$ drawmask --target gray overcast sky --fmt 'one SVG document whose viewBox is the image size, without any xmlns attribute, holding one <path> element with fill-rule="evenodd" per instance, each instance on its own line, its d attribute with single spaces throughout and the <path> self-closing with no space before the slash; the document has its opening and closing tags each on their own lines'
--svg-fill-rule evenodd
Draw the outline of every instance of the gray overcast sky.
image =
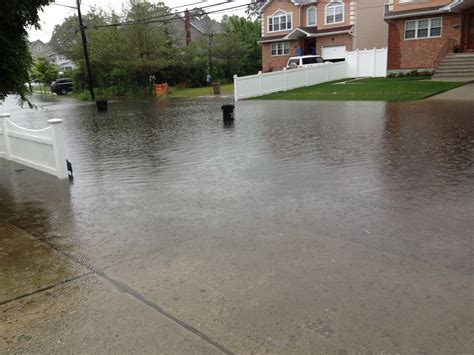
<svg viewBox="0 0 474 355">
<path fill-rule="evenodd" d="M 54 5 L 50 5 L 44 9 L 40 16 L 41 30 L 30 29 L 29 34 L 30 42 L 39 39 L 45 42 L 49 42 L 55 25 L 62 23 L 63 19 L 74 14 L 76 10 Z M 81 8 L 84 14 L 89 10 L 90 6 L 96 6 L 105 9 L 111 8 L 120 13 L 123 4 L 129 2 L 126 0 L 83 0 Z M 207 11 L 212 11 L 229 7 L 247 4 L 250 3 L 250 0 L 236 0 L 225 4 L 211 8 Z M 197 2 L 200 0 L 164 0 L 167 6 L 174 7 L 185 5 Z M 233 10 L 212 15 L 213 18 L 220 19 L 224 14 L 245 16 L 245 8 L 241 9 Z M 199 6 L 206 6 L 219 3 L 226 0 L 209 0 L 201 4 L 190 6 L 192 8 Z M 62 4 L 70 6 L 75 6 L 77 0 L 56 0 L 56 4 Z M 185 7 L 177 9 L 181 12 Z M 150 0 L 155 3 L 159 0 Z"/>
</svg>

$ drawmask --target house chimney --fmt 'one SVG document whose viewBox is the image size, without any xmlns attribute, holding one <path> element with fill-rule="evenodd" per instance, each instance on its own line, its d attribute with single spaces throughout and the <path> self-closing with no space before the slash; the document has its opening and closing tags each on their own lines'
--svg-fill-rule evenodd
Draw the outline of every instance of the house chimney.
<svg viewBox="0 0 474 355">
<path fill-rule="evenodd" d="M 185 23 L 186 41 L 186 45 L 189 45 L 191 42 L 191 24 L 190 13 L 188 9 L 186 9 L 185 12 Z"/>
</svg>

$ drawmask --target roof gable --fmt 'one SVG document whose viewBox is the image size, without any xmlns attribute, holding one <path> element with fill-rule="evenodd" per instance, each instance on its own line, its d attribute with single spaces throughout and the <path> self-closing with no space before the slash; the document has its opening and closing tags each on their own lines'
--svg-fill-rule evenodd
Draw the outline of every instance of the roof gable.
<svg viewBox="0 0 474 355">
<path fill-rule="evenodd" d="M 191 18 L 190 23 L 192 27 L 202 34 L 220 34 L 225 33 L 223 29 L 222 24 L 212 19 L 205 19 L 199 20 Z M 173 14 L 172 19 L 176 18 L 182 20 L 184 23 L 186 18 L 178 14 Z"/>
</svg>

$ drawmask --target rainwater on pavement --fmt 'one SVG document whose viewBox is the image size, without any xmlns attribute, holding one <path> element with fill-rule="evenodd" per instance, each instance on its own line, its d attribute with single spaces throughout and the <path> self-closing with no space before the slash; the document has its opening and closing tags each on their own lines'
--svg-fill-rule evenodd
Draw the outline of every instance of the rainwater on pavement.
<svg viewBox="0 0 474 355">
<path fill-rule="evenodd" d="M 275 353 L 430 353 L 470 353 L 474 347 L 474 282 L 473 269 L 474 201 L 474 104 L 470 102 L 421 101 L 404 103 L 295 101 L 238 101 L 234 124 L 223 124 L 221 106 L 231 99 L 143 100 L 110 101 L 108 113 L 97 113 L 93 104 L 72 99 L 35 96 L 36 110 L 20 109 L 10 97 L 0 109 L 0 113 L 9 112 L 13 121 L 27 128 L 43 128 L 51 117 L 63 119 L 67 156 L 74 166 L 74 181 L 65 181 L 0 159 L 0 352 Z"/>
</svg>

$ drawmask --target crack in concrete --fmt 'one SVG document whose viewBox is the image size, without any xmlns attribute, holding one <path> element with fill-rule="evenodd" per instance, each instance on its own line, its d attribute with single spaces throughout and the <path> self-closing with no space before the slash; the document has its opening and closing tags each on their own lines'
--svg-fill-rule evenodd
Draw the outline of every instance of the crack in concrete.
<svg viewBox="0 0 474 355">
<path fill-rule="evenodd" d="M 103 271 L 96 270 L 90 265 L 61 250 L 60 250 L 28 232 L 11 221 L 6 221 L 26 233 L 43 244 L 68 258 L 78 264 L 88 269 L 90 272 L 64 281 L 56 284 L 15 298 L 2 303 L 0 305 L 18 300 L 56 287 L 78 279 L 84 276 L 93 274 L 96 275 L 109 283 L 120 292 L 127 294 L 156 311 L 162 315 L 200 338 L 204 341 L 226 354 L 235 354 L 224 346 L 220 344 L 204 333 L 191 325 L 179 319 L 167 312 L 157 304 L 149 300 L 143 295 L 126 284 L 109 276 Z"/>
<path fill-rule="evenodd" d="M 4 301 L 0 302 L 0 306 L 2 306 L 12 302 L 17 301 L 30 296 L 49 290 L 50 290 L 63 285 L 70 282 L 74 281 L 86 276 L 94 274 L 91 270 L 89 272 L 64 280 L 52 285 L 21 295 Z"/>
</svg>

